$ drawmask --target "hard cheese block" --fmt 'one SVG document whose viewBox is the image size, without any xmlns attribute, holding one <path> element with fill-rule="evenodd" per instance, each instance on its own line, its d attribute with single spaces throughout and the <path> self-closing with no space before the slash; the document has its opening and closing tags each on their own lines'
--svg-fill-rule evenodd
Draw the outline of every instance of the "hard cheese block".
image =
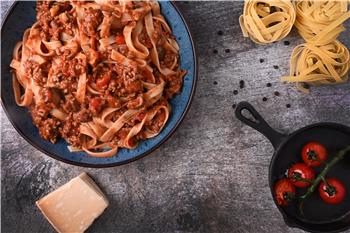
<svg viewBox="0 0 350 233">
<path fill-rule="evenodd" d="M 37 205 L 47 219 L 58 232 L 69 233 L 84 232 L 92 223 L 102 213 L 109 203 L 105 196 L 99 188 L 94 182 L 86 173 L 83 173 L 51 193 L 36 202 Z"/>
</svg>

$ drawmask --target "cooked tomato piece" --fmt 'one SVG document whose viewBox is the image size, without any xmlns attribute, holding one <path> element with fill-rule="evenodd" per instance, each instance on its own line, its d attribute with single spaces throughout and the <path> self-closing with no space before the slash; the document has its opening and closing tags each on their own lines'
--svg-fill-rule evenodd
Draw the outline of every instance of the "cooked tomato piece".
<svg viewBox="0 0 350 233">
<path fill-rule="evenodd" d="M 110 75 L 106 74 L 104 75 L 100 78 L 97 79 L 96 84 L 97 88 L 102 89 L 108 88 L 107 87 L 111 78 Z"/>
<path fill-rule="evenodd" d="M 117 35 L 115 40 L 118 45 L 126 44 L 125 43 L 125 39 L 123 35 Z"/>
<path fill-rule="evenodd" d="M 98 113 L 101 109 L 101 106 L 102 102 L 101 98 L 97 97 L 93 98 L 92 98 L 89 103 L 89 104 L 90 111 L 91 109 L 94 114 Z"/>
<path fill-rule="evenodd" d="M 107 101 L 109 106 L 114 108 L 118 108 L 121 107 L 121 103 L 122 104 L 120 100 L 110 95 L 107 97 Z"/>
<path fill-rule="evenodd" d="M 152 75 L 152 72 L 147 69 L 144 69 L 142 72 L 143 80 L 147 81 L 145 82 L 149 82 L 153 83 L 154 81 L 154 79 Z"/>
</svg>

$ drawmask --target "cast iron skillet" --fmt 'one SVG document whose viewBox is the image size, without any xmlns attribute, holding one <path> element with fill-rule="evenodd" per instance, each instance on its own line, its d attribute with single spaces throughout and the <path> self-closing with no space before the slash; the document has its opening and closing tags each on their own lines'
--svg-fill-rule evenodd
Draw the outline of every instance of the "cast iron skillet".
<svg viewBox="0 0 350 233">
<path fill-rule="evenodd" d="M 269 171 L 269 184 L 272 195 L 274 196 L 273 188 L 278 179 L 284 177 L 286 171 L 293 163 L 302 162 L 300 151 L 305 144 L 311 141 L 318 141 L 325 145 L 329 153 L 329 158 L 333 157 L 335 153 L 344 148 L 350 144 L 350 128 L 344 125 L 333 123 L 323 123 L 313 124 L 300 129 L 291 134 L 287 135 L 282 134 L 271 128 L 253 107 L 248 102 L 242 102 L 237 105 L 235 114 L 238 119 L 261 133 L 270 140 L 275 150 L 275 152 L 271 160 Z M 275 203 L 283 216 L 287 225 L 291 227 L 297 227 L 312 232 L 338 232 L 350 228 L 350 156 L 345 156 L 344 160 L 335 165 L 326 176 L 340 179 L 346 187 L 347 194 L 343 202 L 337 205 L 330 205 L 323 202 L 320 198 L 317 191 L 304 202 L 304 217 L 299 212 L 297 203 L 292 203 L 287 207 L 278 206 L 274 197 Z M 301 195 L 306 192 L 306 189 L 298 189 L 297 195 Z M 249 112 L 253 119 L 242 114 L 245 111 Z M 315 170 L 319 173 L 321 167 Z"/>
</svg>

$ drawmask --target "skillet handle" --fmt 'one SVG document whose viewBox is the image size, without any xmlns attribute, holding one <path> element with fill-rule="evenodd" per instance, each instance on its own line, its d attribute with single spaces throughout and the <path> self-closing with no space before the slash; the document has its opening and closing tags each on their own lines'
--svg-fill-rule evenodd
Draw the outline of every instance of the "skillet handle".
<svg viewBox="0 0 350 233">
<path fill-rule="evenodd" d="M 282 142 L 285 138 L 286 136 L 278 132 L 269 126 L 265 120 L 263 118 L 255 109 L 250 103 L 243 101 L 245 102 L 240 102 L 237 106 L 235 112 L 236 117 L 241 121 L 256 130 L 263 134 L 265 137 L 269 139 L 275 149 L 279 148 L 278 147 Z M 254 120 L 248 118 L 243 115 L 242 113 L 243 109 L 247 111 L 253 116 Z"/>
</svg>

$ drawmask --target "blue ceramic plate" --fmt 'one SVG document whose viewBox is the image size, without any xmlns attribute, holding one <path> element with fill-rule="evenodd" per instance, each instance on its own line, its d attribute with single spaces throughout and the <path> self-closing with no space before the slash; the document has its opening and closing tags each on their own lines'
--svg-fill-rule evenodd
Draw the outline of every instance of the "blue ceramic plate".
<svg viewBox="0 0 350 233">
<path fill-rule="evenodd" d="M 180 62 L 181 68 L 187 70 L 188 72 L 184 79 L 182 92 L 171 100 L 172 111 L 169 119 L 162 131 L 157 137 L 144 141 L 140 142 L 137 148 L 133 150 L 123 149 L 119 150 L 117 155 L 109 158 L 97 158 L 91 157 L 81 152 L 72 153 L 68 151 L 66 142 L 61 138 L 55 145 L 42 139 L 39 134 L 37 129 L 33 124 L 31 118 L 27 109 L 16 105 L 12 88 L 11 73 L 9 67 L 12 57 L 12 51 L 17 41 L 22 40 L 22 36 L 25 29 L 31 26 L 35 20 L 35 2 L 22 1 L 14 4 L 6 18 L 1 29 L 1 96 L 2 104 L 9 119 L 18 132 L 32 145 L 49 156 L 64 162 L 80 166 L 95 167 L 107 167 L 121 165 L 133 161 L 146 155 L 152 152 L 168 139 L 179 125 L 187 112 L 193 95 L 197 76 L 195 51 L 192 39 L 188 28 L 182 15 L 172 2 L 162 1 L 160 3 L 162 13 L 171 27 L 180 47 Z"/>
</svg>

